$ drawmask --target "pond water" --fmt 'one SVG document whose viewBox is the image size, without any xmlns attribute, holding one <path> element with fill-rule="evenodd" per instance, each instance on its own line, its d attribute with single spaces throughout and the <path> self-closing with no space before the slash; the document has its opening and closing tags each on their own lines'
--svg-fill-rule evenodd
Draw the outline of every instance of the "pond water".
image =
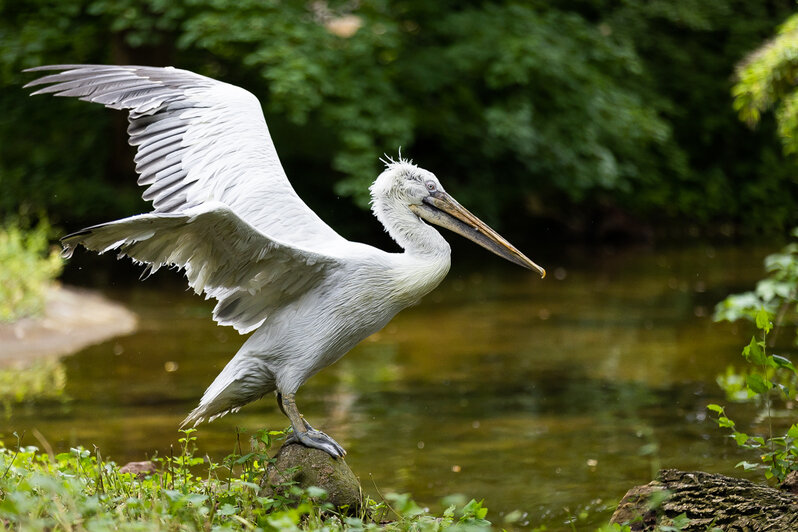
<svg viewBox="0 0 798 532">
<path fill-rule="evenodd" d="M 527 513 L 521 524 L 569 530 L 568 517 L 586 513 L 575 528 L 589 530 L 607 519 L 611 508 L 632 485 L 647 483 L 660 466 L 745 475 L 733 465 L 746 457 L 706 416 L 706 403 L 724 401 L 714 377 L 739 359 L 739 351 L 750 331 L 746 325 L 715 324 L 710 320 L 714 305 L 728 293 L 749 289 L 762 274 L 761 258 L 778 248 L 749 249 L 695 245 L 685 249 L 559 250 L 533 257 L 550 271 L 546 280 L 495 260 L 485 260 L 490 270 L 456 264 L 446 281 L 417 307 L 408 309 L 334 365 L 310 380 L 298 393 L 298 406 L 310 421 L 336 438 L 348 451 L 347 461 L 370 493 L 411 492 L 418 501 L 436 509 L 441 496 L 459 493 L 486 501 L 492 521 L 501 527 L 503 515 L 516 509 Z M 86 349 L 60 362 L 65 378 L 62 400 L 42 400 L 14 406 L 3 421 L 2 437 L 8 444 L 11 431 L 26 431 L 25 444 L 36 444 L 34 428 L 58 451 L 73 445 L 97 445 L 104 455 L 120 463 L 166 452 L 178 440 L 177 425 L 196 404 L 203 391 L 243 341 L 232 329 L 215 326 L 210 317 L 211 304 L 185 291 L 174 273 L 164 272 L 156 280 L 103 289 L 109 297 L 124 302 L 141 317 L 139 332 Z M 234 449 L 236 428 L 286 427 L 271 395 L 233 414 L 199 427 L 199 451 L 218 460 Z M 750 418 L 750 409 L 734 405 L 730 413 Z"/>
</svg>

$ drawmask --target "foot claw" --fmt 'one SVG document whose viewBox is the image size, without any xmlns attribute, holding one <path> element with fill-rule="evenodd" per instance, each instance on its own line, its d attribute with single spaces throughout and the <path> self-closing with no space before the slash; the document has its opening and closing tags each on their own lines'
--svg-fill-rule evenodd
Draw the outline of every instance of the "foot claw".
<svg viewBox="0 0 798 532">
<path fill-rule="evenodd" d="M 307 447 L 319 449 L 327 453 L 336 459 L 344 457 L 346 452 L 341 445 L 337 443 L 334 439 L 322 432 L 314 429 L 311 429 L 305 432 L 293 432 L 286 438 L 286 443 L 299 443 Z"/>
</svg>

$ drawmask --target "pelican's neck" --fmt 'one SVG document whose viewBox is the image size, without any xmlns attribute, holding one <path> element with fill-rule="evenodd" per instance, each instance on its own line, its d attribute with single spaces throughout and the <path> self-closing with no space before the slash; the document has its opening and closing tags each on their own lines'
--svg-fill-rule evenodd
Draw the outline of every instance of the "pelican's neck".
<svg viewBox="0 0 798 532">
<path fill-rule="evenodd" d="M 451 249 L 448 243 L 438 231 L 423 221 L 405 205 L 382 198 L 375 198 L 372 207 L 372 211 L 382 224 L 391 237 L 405 250 L 406 254 L 434 260 L 449 261 Z"/>
</svg>

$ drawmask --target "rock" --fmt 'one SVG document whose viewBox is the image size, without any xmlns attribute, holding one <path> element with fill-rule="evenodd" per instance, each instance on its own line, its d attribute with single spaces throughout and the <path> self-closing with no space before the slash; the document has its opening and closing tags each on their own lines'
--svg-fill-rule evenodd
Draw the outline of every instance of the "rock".
<svg viewBox="0 0 798 532">
<path fill-rule="evenodd" d="M 656 480 L 646 485 L 638 486 L 632 488 L 626 493 L 613 514 L 611 518 L 611 523 L 616 523 L 621 524 L 628 523 L 632 524 L 632 530 L 653 530 L 657 523 L 657 515 L 655 509 L 651 509 L 652 504 L 649 502 L 656 500 L 653 497 L 655 493 L 665 491 L 661 483 Z"/>
<path fill-rule="evenodd" d="M 131 473 L 140 478 L 143 478 L 148 475 L 156 473 L 156 468 L 153 462 L 149 461 L 142 461 L 140 462 L 130 462 L 126 464 L 119 469 L 119 473 Z"/>
<path fill-rule="evenodd" d="M 47 290 L 42 316 L 23 318 L 12 323 L 0 323 L 0 368 L 20 368 L 29 367 L 34 360 L 71 354 L 90 345 L 106 341 L 111 338 L 133 332 L 137 326 L 137 317 L 120 304 L 109 300 L 98 293 L 85 290 L 55 285 Z"/>
<path fill-rule="evenodd" d="M 789 531 L 798 530 L 798 497 L 787 492 L 741 479 L 703 472 L 687 472 L 670 469 L 659 471 L 658 480 L 645 485 L 633 488 L 625 495 L 612 517 L 610 522 L 620 524 L 628 523 L 633 531 L 653 531 L 665 526 L 672 526 L 679 516 L 684 515 L 688 521 L 678 530 L 702 532 L 713 529 L 754 532 L 763 531 Z"/>
<path fill-rule="evenodd" d="M 360 483 L 343 458 L 335 459 L 323 451 L 306 447 L 297 443 L 289 443 L 282 446 L 275 457 L 274 463 L 270 465 L 264 478 L 264 484 L 261 496 L 272 496 L 277 493 L 288 497 L 285 483 L 290 482 L 303 488 L 314 486 L 325 490 L 327 494 L 325 501 L 330 503 L 338 509 L 352 514 L 360 509 L 363 499 Z"/>
</svg>

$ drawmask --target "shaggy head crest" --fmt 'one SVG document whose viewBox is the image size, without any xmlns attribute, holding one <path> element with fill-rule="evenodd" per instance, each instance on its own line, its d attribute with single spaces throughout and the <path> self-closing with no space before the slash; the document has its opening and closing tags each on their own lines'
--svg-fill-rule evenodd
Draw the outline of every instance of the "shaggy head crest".
<svg viewBox="0 0 798 532">
<path fill-rule="evenodd" d="M 433 181 L 439 186 L 437 179 L 432 173 L 417 166 L 409 159 L 403 158 L 400 149 L 398 159 L 394 159 L 386 154 L 380 159 L 385 165 L 385 170 L 379 175 L 370 188 L 373 207 L 378 198 L 403 198 L 403 204 L 418 204 L 428 193 L 424 186 L 424 181 Z"/>
<path fill-rule="evenodd" d="M 397 160 L 385 153 L 379 160 L 385 165 L 385 172 L 396 171 L 404 171 L 405 174 L 413 174 L 418 168 L 411 159 L 402 157 L 401 148 L 400 147 Z"/>
<path fill-rule="evenodd" d="M 386 170 L 391 170 L 389 169 L 395 168 L 401 165 L 408 165 L 415 166 L 412 160 L 410 159 L 403 158 L 401 152 L 401 146 L 398 151 L 398 157 L 399 158 L 395 159 L 387 154 L 383 154 L 383 157 L 380 158 L 380 161 L 384 163 Z"/>
</svg>

